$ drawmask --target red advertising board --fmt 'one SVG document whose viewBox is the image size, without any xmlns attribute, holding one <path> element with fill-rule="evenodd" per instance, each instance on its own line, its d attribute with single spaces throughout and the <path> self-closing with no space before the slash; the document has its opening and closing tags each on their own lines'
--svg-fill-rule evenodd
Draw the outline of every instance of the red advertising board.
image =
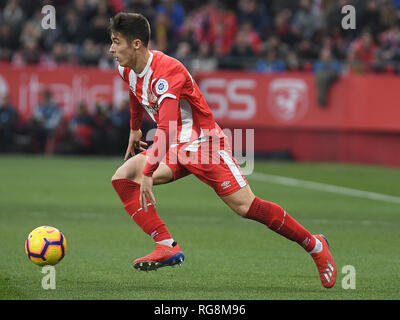
<svg viewBox="0 0 400 320">
<path fill-rule="evenodd" d="M 17 107 L 22 119 L 27 119 L 40 100 L 40 93 L 45 87 L 53 91 L 54 99 L 63 109 L 64 115 L 67 117 L 71 116 L 76 110 L 77 105 L 81 102 L 86 102 L 91 110 L 97 100 L 104 100 L 112 103 L 116 105 L 120 103 L 121 99 L 128 98 L 127 88 L 116 70 L 108 70 L 104 71 L 97 68 L 37 68 L 33 67 L 15 68 L 8 66 L 0 66 L 0 94 L 5 91 L 9 91 L 11 95 L 12 101 Z"/>
<path fill-rule="evenodd" d="M 342 129 L 376 131 L 400 131 L 400 77 L 393 75 L 345 75 L 332 87 L 326 108 L 319 106 L 316 101 L 317 92 L 313 73 L 286 74 L 270 75 L 255 73 L 231 72 L 214 72 L 212 73 L 197 73 L 195 77 L 218 122 L 226 127 L 272 128 Z M 53 91 L 55 100 L 63 107 L 66 115 L 72 114 L 79 102 L 84 101 L 92 108 L 96 100 L 101 99 L 117 104 L 127 96 L 127 88 L 116 70 L 100 70 L 96 68 L 59 68 L 55 69 L 39 68 L 15 68 L 7 66 L 0 66 L 0 93 L 8 90 L 21 115 L 26 118 L 39 102 L 41 90 L 46 87 Z"/>
<path fill-rule="evenodd" d="M 261 152 L 282 149 L 289 150 L 297 160 L 322 160 L 368 162 L 395 165 L 400 165 L 400 76 L 390 74 L 344 75 L 333 85 L 329 93 L 327 106 L 323 107 L 316 102 L 317 90 L 313 73 L 285 73 L 272 75 L 256 73 L 232 72 L 212 72 L 193 75 L 211 108 L 218 123 L 225 128 L 255 128 L 255 150 Z M 30 67 L 26 68 L 14 68 L 4 64 L 0 69 L 0 94 L 8 91 L 22 118 L 27 119 L 35 106 L 39 103 L 40 93 L 43 88 L 49 88 L 53 92 L 55 100 L 63 107 L 65 116 L 71 116 L 75 111 L 78 104 L 84 100 L 92 111 L 96 101 L 100 99 L 118 105 L 122 99 L 128 99 L 127 88 L 116 70 L 101 70 L 97 68 L 61 68 L 51 69 Z"/>
<path fill-rule="evenodd" d="M 317 92 L 313 73 L 299 74 L 288 74 L 270 75 L 250 73 L 225 73 L 199 74 L 196 77 L 205 96 L 219 122 L 231 127 L 247 125 L 248 127 L 263 128 L 283 128 L 332 129 L 380 131 L 400 131 L 400 77 L 391 75 L 351 75 L 343 76 L 338 82 L 333 85 L 328 97 L 328 105 L 324 108 L 316 102 Z"/>
</svg>

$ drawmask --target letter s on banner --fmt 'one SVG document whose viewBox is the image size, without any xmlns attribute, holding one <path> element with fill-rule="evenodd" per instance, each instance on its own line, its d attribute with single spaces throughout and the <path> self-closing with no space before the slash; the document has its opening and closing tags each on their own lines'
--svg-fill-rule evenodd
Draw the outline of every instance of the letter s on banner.
<svg viewBox="0 0 400 320">
<path fill-rule="evenodd" d="M 242 104 L 246 105 L 246 110 L 233 110 L 229 112 L 228 117 L 231 119 L 251 119 L 255 115 L 256 111 L 256 103 L 255 99 L 252 95 L 243 93 L 239 94 L 236 90 L 245 89 L 253 89 L 256 85 L 256 81 L 251 79 L 239 79 L 235 80 L 228 81 L 227 91 L 227 95 L 230 101 L 237 104 Z"/>
<path fill-rule="evenodd" d="M 207 102 L 211 105 L 217 105 L 217 108 L 212 108 L 213 115 L 217 119 L 225 118 L 232 119 L 250 119 L 255 115 L 257 107 L 255 97 L 250 94 L 240 93 L 237 91 L 245 89 L 252 89 L 256 87 L 256 81 L 252 79 L 236 79 L 228 80 L 220 78 L 208 78 L 201 81 L 199 86 Z M 245 110 L 229 110 L 229 104 L 237 104 L 246 106 Z M 219 92 L 210 92 L 214 89 L 223 89 Z"/>
<path fill-rule="evenodd" d="M 209 92 L 209 88 L 225 88 L 226 80 L 221 78 L 210 78 L 202 80 L 200 84 L 200 88 L 204 95 L 207 103 L 212 104 L 217 104 L 219 108 L 215 109 L 215 108 L 212 109 L 214 117 L 217 119 L 223 118 L 226 114 L 228 110 L 228 103 L 227 99 L 225 95 L 220 93 L 213 93 Z"/>
</svg>

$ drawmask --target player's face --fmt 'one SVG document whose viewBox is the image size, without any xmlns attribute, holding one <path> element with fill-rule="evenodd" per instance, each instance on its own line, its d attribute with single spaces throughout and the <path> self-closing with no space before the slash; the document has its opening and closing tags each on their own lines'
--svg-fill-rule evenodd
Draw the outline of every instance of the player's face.
<svg viewBox="0 0 400 320">
<path fill-rule="evenodd" d="M 130 66 L 131 65 L 135 65 L 136 59 L 136 53 L 133 46 L 128 44 L 127 40 L 119 33 L 112 33 L 111 35 L 111 39 L 112 43 L 109 50 L 109 53 L 113 55 L 121 66 L 126 67 Z"/>
</svg>

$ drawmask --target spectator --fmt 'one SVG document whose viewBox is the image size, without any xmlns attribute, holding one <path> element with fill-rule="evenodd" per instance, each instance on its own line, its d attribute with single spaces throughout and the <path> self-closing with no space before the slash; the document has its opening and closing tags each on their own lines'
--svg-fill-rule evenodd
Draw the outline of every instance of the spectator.
<svg viewBox="0 0 400 320">
<path fill-rule="evenodd" d="M 79 57 L 79 64 L 82 65 L 89 65 L 96 66 L 98 65 L 102 55 L 101 47 L 99 44 L 95 44 L 93 40 L 89 38 L 85 40 L 82 47 L 82 50 Z"/>
<path fill-rule="evenodd" d="M 109 0 L 109 4 L 112 9 L 114 13 L 117 13 L 124 10 L 124 0 Z"/>
<path fill-rule="evenodd" d="M 287 54 L 285 64 L 286 66 L 286 70 L 291 71 L 299 71 L 301 68 L 300 62 L 295 52 L 292 51 Z"/>
<path fill-rule="evenodd" d="M 256 32 L 261 36 L 265 27 L 271 23 L 271 19 L 263 3 L 261 3 L 255 0 L 240 0 L 238 4 L 238 10 L 237 21 L 239 25 L 248 21 L 251 21 L 253 25 Z"/>
<path fill-rule="evenodd" d="M 322 24 L 321 13 L 319 10 L 312 6 L 311 0 L 300 0 L 300 8 L 295 14 L 293 18 L 293 24 L 295 28 L 297 33 L 299 33 L 306 39 L 311 39 L 311 38 L 317 30 L 321 28 Z"/>
<path fill-rule="evenodd" d="M 88 34 L 88 38 L 92 40 L 97 44 L 106 44 L 110 42 L 110 38 L 107 29 L 109 22 L 108 17 L 105 15 L 99 15 L 101 14 L 94 16 L 91 21 Z"/>
<path fill-rule="evenodd" d="M 97 1 L 88 2 L 87 18 L 90 22 L 94 17 L 99 16 L 105 17 L 108 18 L 112 17 L 115 13 L 113 7 L 111 5 L 109 0 L 95 0 Z"/>
<path fill-rule="evenodd" d="M 339 37 L 341 36 L 335 36 L 337 37 L 327 35 L 325 36 L 324 36 L 321 42 L 321 49 L 326 48 L 330 49 L 331 52 L 333 57 L 337 59 L 342 61 L 346 59 L 346 55 L 347 45 L 343 38 Z"/>
<path fill-rule="evenodd" d="M 369 30 L 365 30 L 361 35 L 361 36 L 351 43 L 349 53 L 352 57 L 353 63 L 354 61 L 357 65 L 359 61 L 360 62 L 364 71 L 371 71 L 373 61 L 376 53 L 377 53 L 378 47 L 373 38 L 372 34 Z"/>
<path fill-rule="evenodd" d="M 144 16 L 148 18 L 150 24 L 153 28 L 155 14 L 155 10 L 152 3 L 154 1 L 150 0 L 125 0 L 125 11 L 130 12 L 134 12 L 143 14 Z"/>
<path fill-rule="evenodd" d="M 69 60 L 70 56 L 68 55 L 67 48 L 65 44 L 61 42 L 56 42 L 53 47 L 52 49 L 51 56 L 49 64 L 54 67 L 55 66 L 61 66 L 69 64 Z"/>
<path fill-rule="evenodd" d="M 18 122 L 18 114 L 15 107 L 11 102 L 9 94 L 5 94 L 1 97 L 0 95 L 0 152 L 5 152 L 13 150 L 14 142 L 14 137 L 16 130 Z"/>
<path fill-rule="evenodd" d="M 375 35 L 379 32 L 381 28 L 380 25 L 380 12 L 378 6 L 377 0 L 367 0 L 364 9 L 362 5 L 359 15 L 358 23 L 358 27 L 362 30 L 368 29 L 371 30 L 372 34 Z"/>
<path fill-rule="evenodd" d="M 180 42 L 188 42 L 191 48 L 194 52 L 197 52 L 198 48 L 198 41 L 196 37 L 195 30 L 195 23 L 194 19 L 192 15 L 187 15 L 189 16 L 186 16 L 184 21 L 181 27 L 178 32 L 177 36 L 178 36 Z"/>
<path fill-rule="evenodd" d="M 102 100 L 97 100 L 95 106 L 94 121 L 95 127 L 93 137 L 93 149 L 96 154 L 104 155 L 109 153 L 110 147 L 110 140 L 109 140 L 111 128 L 110 119 L 110 107 L 106 102 Z"/>
<path fill-rule="evenodd" d="M 268 32 L 274 34 L 279 37 L 281 41 L 292 47 L 297 43 L 300 37 L 299 35 L 295 33 L 293 27 L 290 23 L 291 13 L 288 9 L 284 9 L 276 15 L 274 19 L 274 23 L 271 30 Z"/>
<path fill-rule="evenodd" d="M 283 59 L 286 57 L 289 52 L 289 48 L 288 45 L 280 41 L 279 37 L 273 34 L 274 35 L 269 36 L 263 45 L 264 49 L 262 50 L 266 51 L 271 50 L 275 51 L 275 55 L 280 58 Z"/>
<path fill-rule="evenodd" d="M 158 14 L 155 20 L 154 29 L 154 38 L 156 49 L 164 52 L 167 54 L 171 54 L 170 50 L 174 50 L 174 46 L 175 42 L 174 32 L 172 24 L 167 14 L 163 11 Z"/>
<path fill-rule="evenodd" d="M 187 67 L 189 67 L 190 62 L 192 58 L 192 50 L 191 45 L 187 42 L 180 42 L 174 55 L 175 57 Z"/>
<path fill-rule="evenodd" d="M 211 49 L 209 43 L 205 42 L 204 42 L 200 44 L 199 52 L 197 56 L 192 59 L 191 64 L 189 68 L 191 73 L 195 74 L 196 72 L 201 71 L 212 71 L 216 70 L 218 66 L 218 62 L 217 58 L 213 55 L 211 53 Z"/>
<path fill-rule="evenodd" d="M 130 128 L 130 106 L 129 99 L 125 99 L 118 107 L 112 110 L 110 118 L 111 129 L 110 140 L 110 154 L 122 154 L 126 151 L 126 147 L 128 144 Z"/>
<path fill-rule="evenodd" d="M 13 28 L 18 28 L 22 23 L 25 17 L 22 8 L 21 8 L 18 0 L 9 0 L 6 5 L 2 13 L 2 19 L 4 23 L 12 27 Z"/>
<path fill-rule="evenodd" d="M 325 107 L 327 104 L 327 98 L 329 91 L 331 87 L 338 79 L 341 72 L 342 67 L 340 63 L 332 58 L 331 52 L 328 48 L 322 49 L 320 60 L 314 64 L 314 68 L 316 84 L 318 89 L 317 102 L 320 106 Z"/>
<path fill-rule="evenodd" d="M 41 36 L 41 28 L 37 24 L 32 21 L 30 21 L 26 23 L 25 22 L 22 32 L 20 36 L 20 42 L 22 47 L 23 47 L 28 43 L 34 42 L 38 44 L 40 40 Z"/>
<path fill-rule="evenodd" d="M 88 13 L 88 18 L 87 18 L 90 23 L 88 34 L 88 37 L 96 43 L 104 44 L 109 43 L 110 40 L 109 35 L 107 30 L 109 22 L 109 18 L 114 14 L 111 6 L 109 6 L 107 0 L 99 0 L 96 5 Z"/>
<path fill-rule="evenodd" d="M 393 0 L 393 3 L 396 8 L 396 10 L 400 10 L 400 0 Z"/>
<path fill-rule="evenodd" d="M 244 21 L 240 26 L 239 30 L 243 31 L 250 47 L 252 48 L 252 50 L 255 54 L 259 54 L 261 51 L 261 43 L 262 45 L 261 39 L 258 33 L 254 30 L 253 25 L 251 21 Z"/>
<path fill-rule="evenodd" d="M 230 11 L 225 9 L 221 3 L 215 1 L 211 1 L 200 8 L 193 16 L 195 27 L 195 33 L 198 43 L 208 42 L 213 49 L 213 53 L 219 56 L 223 56 L 229 54 L 232 48 L 237 30 L 237 23 L 235 15 Z"/>
<path fill-rule="evenodd" d="M 175 0 L 161 0 L 161 2 L 156 8 L 156 20 L 158 15 L 163 14 L 167 16 L 169 21 L 170 21 L 173 32 L 176 33 L 182 25 L 184 21 L 185 12 L 184 8 L 180 5 L 180 3 Z"/>
<path fill-rule="evenodd" d="M 51 92 L 49 89 L 45 89 L 42 93 L 41 101 L 39 105 L 35 107 L 32 117 L 30 120 L 31 142 L 32 151 L 37 152 L 49 152 L 54 141 L 56 132 L 59 127 L 61 123 L 62 117 L 62 112 L 60 106 L 53 101 Z"/>
<path fill-rule="evenodd" d="M 252 64 L 254 57 L 255 59 L 255 54 L 252 48 L 249 44 L 247 37 L 247 33 L 241 29 L 237 34 L 235 43 L 229 55 L 224 59 L 220 59 L 220 67 L 227 69 L 251 69 Z"/>
<path fill-rule="evenodd" d="M 60 41 L 72 44 L 81 45 L 83 42 L 87 36 L 87 28 L 84 27 L 84 20 L 80 20 L 82 19 L 75 10 L 71 8 L 71 9 L 67 10 L 65 15 L 62 17 L 60 25 L 61 25 L 61 32 L 59 38 Z"/>
<path fill-rule="evenodd" d="M 42 59 L 42 55 L 39 48 L 38 42 L 34 39 L 27 39 L 24 43 L 22 49 L 15 53 L 13 57 L 12 63 L 16 66 L 35 65 L 41 63 Z"/>
<path fill-rule="evenodd" d="M 88 21 L 89 13 L 89 9 L 88 5 L 87 0 L 73 0 L 69 7 L 72 11 L 74 11 L 77 16 L 78 21 L 83 22 Z"/>
<path fill-rule="evenodd" d="M 68 130 L 71 137 L 71 153 L 76 154 L 87 154 L 92 152 L 93 147 L 92 143 L 95 125 L 93 117 L 89 113 L 87 107 L 85 103 L 80 103 L 78 107 L 77 113 L 70 121 L 68 125 Z"/>
<path fill-rule="evenodd" d="M 276 16 L 281 12 L 284 10 L 288 10 L 288 13 L 291 15 L 295 13 L 299 8 L 299 1 L 297 0 L 281 0 L 279 1 L 272 1 L 272 3 L 270 5 L 271 8 L 270 9 L 274 16 Z"/>
<path fill-rule="evenodd" d="M 396 8 L 392 2 L 393 1 L 386 1 L 382 6 L 380 9 L 380 17 L 379 15 L 380 22 L 379 20 L 380 31 L 383 31 L 395 26 L 399 18 L 399 13 L 396 9 Z"/>
<path fill-rule="evenodd" d="M 380 35 L 379 40 L 381 44 L 379 49 L 378 54 L 384 61 L 400 62 L 400 25 L 396 25 Z"/>
<path fill-rule="evenodd" d="M 260 72 L 269 73 L 276 73 L 285 71 L 285 65 L 283 61 L 277 57 L 274 50 L 268 50 L 265 55 L 265 58 L 261 59 L 258 60 L 256 64 L 256 71 Z"/>
<path fill-rule="evenodd" d="M 215 8 L 216 8 L 216 19 L 214 27 L 215 34 L 215 38 L 213 43 L 214 53 L 219 56 L 227 55 L 230 51 L 233 45 L 238 28 L 238 24 L 236 20 L 236 17 L 233 11 L 223 5 L 223 3 L 218 3 Z"/>
<path fill-rule="evenodd" d="M 309 61 L 307 62 L 311 61 L 313 62 L 319 58 L 320 49 L 319 46 L 318 46 L 308 39 L 303 39 L 296 47 L 296 51 L 299 58 L 302 62 Z"/>
<path fill-rule="evenodd" d="M 0 23 L 0 61 L 4 61 L 11 62 L 13 54 L 18 48 L 19 47 L 19 43 L 17 34 L 17 30 L 15 30 L 9 25 L 5 24 L 1 25 Z"/>
</svg>

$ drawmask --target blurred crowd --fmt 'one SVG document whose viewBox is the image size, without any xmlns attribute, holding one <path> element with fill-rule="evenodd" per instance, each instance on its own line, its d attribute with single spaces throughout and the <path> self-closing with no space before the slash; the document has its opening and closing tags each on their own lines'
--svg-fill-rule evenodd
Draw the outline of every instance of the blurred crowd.
<svg viewBox="0 0 400 320">
<path fill-rule="evenodd" d="M 95 105 L 94 112 L 89 112 L 88 106 L 84 103 L 78 104 L 76 113 L 71 117 L 65 117 L 62 111 L 62 107 L 54 101 L 52 92 L 48 89 L 44 89 L 41 94 L 40 102 L 34 109 L 28 121 L 21 121 L 16 107 L 12 102 L 7 94 L 0 97 L 0 152 L 53 154 L 112 155 L 119 155 L 124 154 L 128 144 L 130 123 L 130 108 L 128 99 L 124 100 L 117 106 L 111 106 L 106 101 L 98 100 Z M 155 127 L 151 120 L 146 116 L 143 123 L 142 129 L 144 133 Z"/>
<path fill-rule="evenodd" d="M 110 40 L 107 28 L 110 17 L 120 11 L 140 12 L 149 19 L 152 31 L 151 47 L 178 58 L 192 71 L 222 69 L 243 69 L 264 72 L 279 72 L 287 70 L 317 70 L 333 60 L 338 68 L 360 72 L 380 72 L 384 71 L 399 72 L 400 52 L 400 0 L 206 0 L 202 1 L 186 0 L 0 0 L 0 61 L 19 66 L 30 64 L 49 66 L 70 65 L 90 65 L 102 68 L 113 68 L 115 63 L 108 53 Z M 343 16 L 341 8 L 349 3 L 356 8 L 356 30 L 343 30 L 341 23 Z M 48 3 L 56 8 L 56 29 L 42 29 L 41 24 L 43 16 L 40 9 Z"/>
<path fill-rule="evenodd" d="M 181 60 L 191 72 L 223 69 L 244 70 L 265 73 L 275 73 L 287 71 L 299 71 L 314 72 L 318 91 L 317 100 L 320 106 L 325 106 L 328 90 L 341 74 L 347 72 L 367 73 L 372 72 L 400 73 L 400 0 L 202 0 L 0 0 L 0 62 L 18 67 L 33 65 L 48 67 L 67 66 L 93 66 L 104 69 L 116 68 L 116 61 L 109 55 L 110 37 L 107 30 L 110 17 L 119 11 L 138 12 L 149 18 L 152 34 L 150 48 L 160 50 Z M 129 133 L 129 102 L 125 101 L 119 106 L 111 106 L 101 100 L 96 104 L 95 113 L 91 114 L 83 103 L 78 106 L 76 115 L 67 121 L 62 115 L 61 108 L 53 101 L 51 92 L 44 89 L 40 104 L 35 108 L 28 122 L 21 124 L 15 108 L 7 95 L 0 97 L 0 151 L 63 153 L 122 154 L 126 146 Z M 346 5 L 353 5 L 356 9 L 356 30 L 346 30 L 342 29 L 342 8 Z M 46 29 L 42 27 L 42 8 L 46 5 L 53 5 L 56 10 L 56 29 Z"/>
</svg>

